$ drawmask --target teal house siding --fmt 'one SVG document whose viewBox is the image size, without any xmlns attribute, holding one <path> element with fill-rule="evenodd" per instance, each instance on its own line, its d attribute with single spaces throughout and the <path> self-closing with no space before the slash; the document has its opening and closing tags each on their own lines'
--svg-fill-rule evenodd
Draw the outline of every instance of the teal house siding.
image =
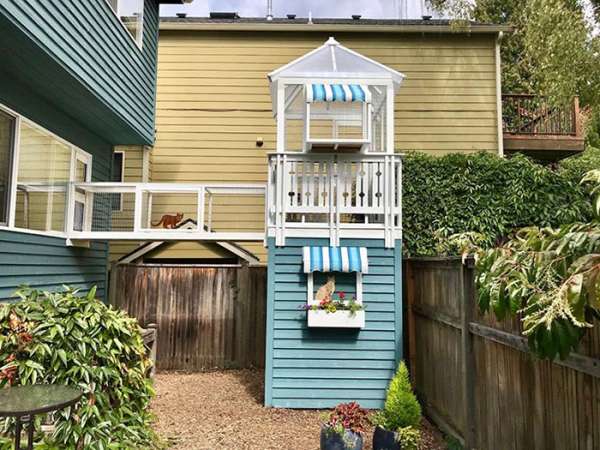
<svg viewBox="0 0 600 450">
<path fill-rule="evenodd" d="M 61 290 L 63 285 L 86 289 L 97 286 L 97 296 L 102 299 L 106 299 L 107 273 L 106 261 L 108 249 L 105 243 L 92 243 L 89 248 L 65 247 L 65 239 L 10 231 L 0 230 L 0 301 L 13 299 L 15 290 L 22 284 L 26 284 L 33 288 L 52 290 Z"/>
<path fill-rule="evenodd" d="M 141 50 L 120 22 L 105 0 L 82 1 L 78 0 L 0 0 L 0 49 L 3 63 L 0 67 L 1 74 L 22 80 L 35 92 L 79 120 L 84 125 L 113 144 L 152 144 L 154 140 L 154 116 L 159 0 L 145 0 L 143 43 Z"/>
<path fill-rule="evenodd" d="M 113 145 L 153 145 L 155 129 L 154 122 L 159 3 L 176 3 L 176 0 L 144 0 L 143 47 L 137 45 L 105 0 L 0 0 L 0 103 L 29 119 L 92 155 L 92 181 L 109 181 L 110 177 Z M 14 292 L 22 284 L 41 289 L 59 290 L 63 284 L 86 289 L 96 285 L 99 298 L 106 299 L 108 246 L 106 242 L 91 242 L 88 248 L 67 246 L 65 238 L 26 232 L 0 227 L 0 300 L 14 300 Z"/>
<path fill-rule="evenodd" d="M 306 313 L 298 309 L 307 301 L 306 275 L 302 268 L 302 246 L 329 245 L 328 239 L 297 239 L 287 238 L 285 247 L 276 247 L 272 238 L 269 242 L 266 376 L 265 385 L 265 402 L 267 406 L 293 408 L 328 408 L 341 402 L 356 401 L 366 408 L 379 408 L 383 405 L 386 389 L 402 356 L 401 243 L 397 241 L 395 249 L 386 249 L 381 239 L 342 240 L 340 245 L 368 247 L 369 273 L 363 275 L 363 300 L 366 307 L 366 326 L 363 330 L 341 329 L 309 329 L 306 324 Z"/>
</svg>

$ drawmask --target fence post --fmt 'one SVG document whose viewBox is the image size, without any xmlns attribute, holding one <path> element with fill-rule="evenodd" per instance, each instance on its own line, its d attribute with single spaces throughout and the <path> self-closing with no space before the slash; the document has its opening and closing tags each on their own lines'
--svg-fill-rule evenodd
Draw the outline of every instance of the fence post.
<svg viewBox="0 0 600 450">
<path fill-rule="evenodd" d="M 407 317 L 408 339 L 408 351 L 409 367 L 412 378 L 413 385 L 416 385 L 417 376 L 416 361 L 416 337 L 415 320 L 413 307 L 414 303 L 414 287 L 415 289 L 413 269 L 411 260 L 406 260 L 406 273 Z"/>
<path fill-rule="evenodd" d="M 472 320 L 473 311 L 475 304 L 474 267 L 474 260 L 473 256 L 467 256 L 463 261 L 461 268 L 462 277 L 461 290 L 461 296 L 463 300 L 461 310 L 461 333 L 463 389 L 464 417 L 464 435 L 465 449 L 470 450 L 476 448 L 476 421 L 475 398 L 475 362 L 473 350 L 473 336 L 470 331 L 470 324 Z"/>
<path fill-rule="evenodd" d="M 118 277 L 117 269 L 118 265 L 115 261 L 110 263 L 109 280 L 109 285 L 108 294 L 106 299 L 106 303 L 112 305 L 116 308 L 122 308 L 121 302 L 116 300 L 118 281 L 117 279 Z"/>
</svg>

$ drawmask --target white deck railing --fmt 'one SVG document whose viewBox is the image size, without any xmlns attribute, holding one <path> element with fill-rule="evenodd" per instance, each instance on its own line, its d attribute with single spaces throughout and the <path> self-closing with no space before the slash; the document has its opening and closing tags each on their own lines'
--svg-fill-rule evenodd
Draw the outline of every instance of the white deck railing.
<svg viewBox="0 0 600 450">
<path fill-rule="evenodd" d="M 241 196 L 260 197 L 264 202 L 265 186 L 260 184 L 217 184 L 147 183 L 123 183 L 94 182 L 90 183 L 70 183 L 67 194 L 66 233 L 71 240 L 178 240 L 260 241 L 264 239 L 264 231 L 247 229 L 238 225 L 235 230 L 223 229 L 213 229 L 215 212 L 214 199 L 219 197 L 221 205 L 229 199 L 234 206 Z M 159 223 L 163 215 L 175 215 L 179 212 L 183 213 L 179 228 L 165 228 Z"/>
<path fill-rule="evenodd" d="M 279 153 L 269 155 L 269 179 L 267 193 L 267 213 L 268 235 L 274 237 L 277 245 L 285 245 L 285 237 L 306 237 L 306 229 L 311 229 L 311 237 L 329 237 L 332 245 L 339 245 L 340 238 L 384 238 L 386 247 L 393 247 L 395 239 L 401 239 L 401 185 L 402 167 L 400 155 L 389 154 L 373 155 L 364 154 L 354 155 Z"/>
</svg>

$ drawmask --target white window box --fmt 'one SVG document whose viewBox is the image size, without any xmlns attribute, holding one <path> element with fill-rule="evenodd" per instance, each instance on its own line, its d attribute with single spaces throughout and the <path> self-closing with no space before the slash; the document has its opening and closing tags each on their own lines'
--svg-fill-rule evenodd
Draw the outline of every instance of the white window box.
<svg viewBox="0 0 600 450">
<path fill-rule="evenodd" d="M 342 310 L 331 313 L 324 310 L 308 310 L 308 327 L 315 328 L 359 328 L 361 329 L 365 327 L 365 311 L 362 310 L 354 312 Z"/>
</svg>

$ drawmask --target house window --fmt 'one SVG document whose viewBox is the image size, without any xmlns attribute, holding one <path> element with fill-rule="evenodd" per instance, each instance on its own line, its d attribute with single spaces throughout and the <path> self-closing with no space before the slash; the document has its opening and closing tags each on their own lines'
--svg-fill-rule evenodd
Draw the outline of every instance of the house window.
<svg viewBox="0 0 600 450">
<path fill-rule="evenodd" d="M 2 109 L 0 115 L 0 176 L 2 224 L 16 228 L 46 232 L 64 233 L 67 214 L 67 198 L 70 182 L 91 182 L 92 158 L 90 154 L 76 147 L 41 127 L 15 113 L 9 113 Z M 90 220 L 85 193 L 75 188 L 75 202 L 74 221 Z"/>
<path fill-rule="evenodd" d="M 111 181 L 121 183 L 124 181 L 124 153 L 115 151 L 113 155 L 112 174 Z M 122 211 L 123 207 L 122 202 L 122 196 L 118 193 L 114 193 L 111 198 L 112 206 L 112 211 Z"/>
<path fill-rule="evenodd" d="M 357 151 L 371 143 L 371 136 L 372 93 L 367 86 L 355 84 L 307 84 L 305 88 L 306 103 L 305 110 L 306 123 L 305 132 L 305 146 L 306 150 L 327 151 L 335 150 L 350 151 Z"/>
<path fill-rule="evenodd" d="M 15 126 L 16 118 L 0 110 L 0 225 L 8 225 L 11 184 L 11 171 L 13 160 L 14 137 L 15 131 Z"/>
<path fill-rule="evenodd" d="M 109 5 L 123 25 L 139 47 L 142 48 L 143 36 L 143 22 L 144 0 L 108 0 Z"/>
</svg>

